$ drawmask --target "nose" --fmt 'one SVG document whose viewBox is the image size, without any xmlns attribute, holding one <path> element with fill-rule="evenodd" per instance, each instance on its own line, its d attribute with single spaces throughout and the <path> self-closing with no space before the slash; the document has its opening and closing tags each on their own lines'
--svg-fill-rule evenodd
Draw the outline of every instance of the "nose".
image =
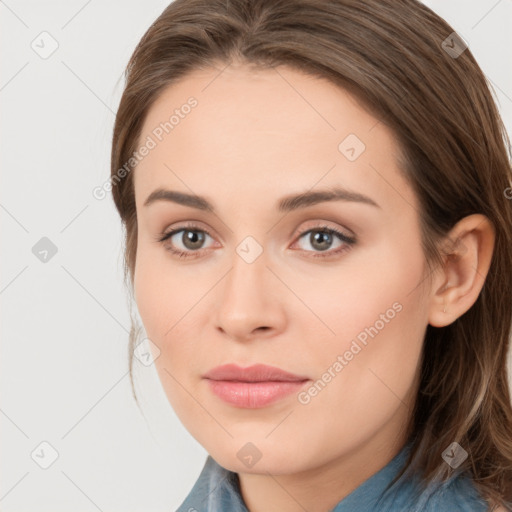
<svg viewBox="0 0 512 512">
<path fill-rule="evenodd" d="M 274 336 L 285 328 L 286 318 L 284 305 L 285 301 L 285 288 L 268 267 L 269 263 L 265 251 L 254 261 L 248 262 L 235 251 L 231 259 L 232 267 L 219 285 L 214 316 L 217 328 L 231 338 L 240 341 L 248 341 L 255 338 L 268 337 Z"/>
</svg>

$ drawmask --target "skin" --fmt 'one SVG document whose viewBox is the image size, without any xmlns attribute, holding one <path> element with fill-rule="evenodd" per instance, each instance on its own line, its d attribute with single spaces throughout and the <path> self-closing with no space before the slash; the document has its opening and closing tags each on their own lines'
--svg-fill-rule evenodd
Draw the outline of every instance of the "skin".
<svg viewBox="0 0 512 512">
<path fill-rule="evenodd" d="M 238 62 L 192 73 L 164 91 L 148 112 L 139 141 L 145 138 L 193 95 L 199 104 L 141 160 L 134 172 L 138 233 L 134 288 L 139 312 L 149 338 L 160 351 L 154 363 L 169 401 L 186 428 L 220 465 L 239 474 L 243 498 L 251 512 L 327 511 L 396 456 L 406 440 L 405 426 L 414 405 L 422 344 L 427 325 L 445 326 L 467 311 L 477 298 L 489 267 L 494 241 L 493 228 L 482 214 L 463 218 L 450 233 L 451 240 L 459 237 L 458 256 L 451 256 L 427 279 L 426 261 L 421 249 L 417 198 L 397 168 L 398 145 L 389 129 L 361 107 L 348 93 L 331 83 L 285 67 L 255 71 Z M 296 393 L 261 409 L 241 409 L 228 404 L 212 394 L 202 375 L 213 367 L 230 362 L 245 366 L 262 362 L 317 381 L 365 328 L 371 326 L 397 302 L 402 308 L 335 376 L 307 405 L 299 402 Z M 324 202 L 284 214 L 275 207 L 285 195 L 339 186 L 370 196 L 380 206 L 344 201 Z M 188 221 L 210 233 L 196 251 L 198 257 L 180 258 L 166 250 L 173 242 L 158 242 L 156 238 Z M 205 196 L 215 207 L 215 214 L 163 200 L 144 207 L 145 199 L 158 187 Z M 323 258 L 312 255 L 331 253 L 346 244 L 334 236 L 324 252 L 297 230 L 319 229 L 326 224 L 358 240 L 344 252 Z M 350 134 L 355 134 L 367 148 L 352 162 L 337 147 Z M 253 237 L 263 252 L 251 264 L 238 255 L 235 248 L 248 236 Z M 250 441 L 262 456 L 251 468 L 237 458 L 237 452 Z M 183 231 L 172 238 L 175 248 L 193 253 L 183 240 Z"/>
</svg>

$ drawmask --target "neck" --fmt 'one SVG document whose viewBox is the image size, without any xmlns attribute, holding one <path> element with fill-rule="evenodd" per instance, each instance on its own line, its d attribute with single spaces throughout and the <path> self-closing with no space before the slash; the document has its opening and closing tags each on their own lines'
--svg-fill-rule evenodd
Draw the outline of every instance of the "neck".
<svg viewBox="0 0 512 512">
<path fill-rule="evenodd" d="M 407 433 L 399 430 L 405 420 L 399 413 L 382 430 L 365 443 L 321 465 L 307 469 L 298 473 L 278 475 L 238 473 L 241 494 L 249 512 L 329 512 L 341 501 L 365 481 L 384 467 L 401 451 L 407 441 Z M 397 437 L 397 426 L 400 433 Z"/>
</svg>

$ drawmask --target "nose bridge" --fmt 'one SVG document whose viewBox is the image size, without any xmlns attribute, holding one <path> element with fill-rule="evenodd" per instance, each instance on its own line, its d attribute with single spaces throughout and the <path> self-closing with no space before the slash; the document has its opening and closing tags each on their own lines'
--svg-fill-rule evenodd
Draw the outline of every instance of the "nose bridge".
<svg viewBox="0 0 512 512">
<path fill-rule="evenodd" d="M 235 249 L 231 256 L 230 265 L 231 269 L 225 277 L 216 315 L 217 324 L 227 333 L 239 338 L 243 338 L 259 327 L 275 327 L 279 324 L 280 309 L 275 300 L 276 295 L 269 292 L 269 287 L 275 288 L 271 281 L 275 278 L 267 267 L 269 263 L 266 252 L 261 244 L 251 237 L 246 237 Z"/>
<path fill-rule="evenodd" d="M 267 253 L 262 245 L 252 237 L 248 236 L 241 241 L 235 248 L 231 258 L 231 269 L 227 276 L 225 286 L 225 299 L 229 300 L 229 296 L 233 296 L 239 301 L 247 298 L 255 300 L 260 293 L 264 293 L 265 287 L 268 282 L 268 277 L 266 274 L 270 273 L 267 267 L 268 263 Z"/>
</svg>

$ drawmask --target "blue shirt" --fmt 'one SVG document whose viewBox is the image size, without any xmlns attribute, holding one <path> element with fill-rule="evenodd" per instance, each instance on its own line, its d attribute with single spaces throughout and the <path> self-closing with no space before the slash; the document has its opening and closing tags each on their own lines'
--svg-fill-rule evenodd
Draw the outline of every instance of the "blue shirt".
<svg viewBox="0 0 512 512">
<path fill-rule="evenodd" d="M 418 480 L 400 479 L 387 493 L 383 493 L 388 484 L 404 465 L 411 443 L 409 442 L 402 449 L 387 465 L 366 480 L 336 505 L 330 512 L 488 512 L 489 506 L 474 487 L 472 480 L 462 472 L 454 472 L 447 482 L 434 484 L 432 482 L 424 492 L 418 492 Z M 212 457 L 208 456 L 198 479 L 189 494 L 176 512 L 248 512 L 240 491 L 238 475 L 220 466 Z"/>
</svg>

